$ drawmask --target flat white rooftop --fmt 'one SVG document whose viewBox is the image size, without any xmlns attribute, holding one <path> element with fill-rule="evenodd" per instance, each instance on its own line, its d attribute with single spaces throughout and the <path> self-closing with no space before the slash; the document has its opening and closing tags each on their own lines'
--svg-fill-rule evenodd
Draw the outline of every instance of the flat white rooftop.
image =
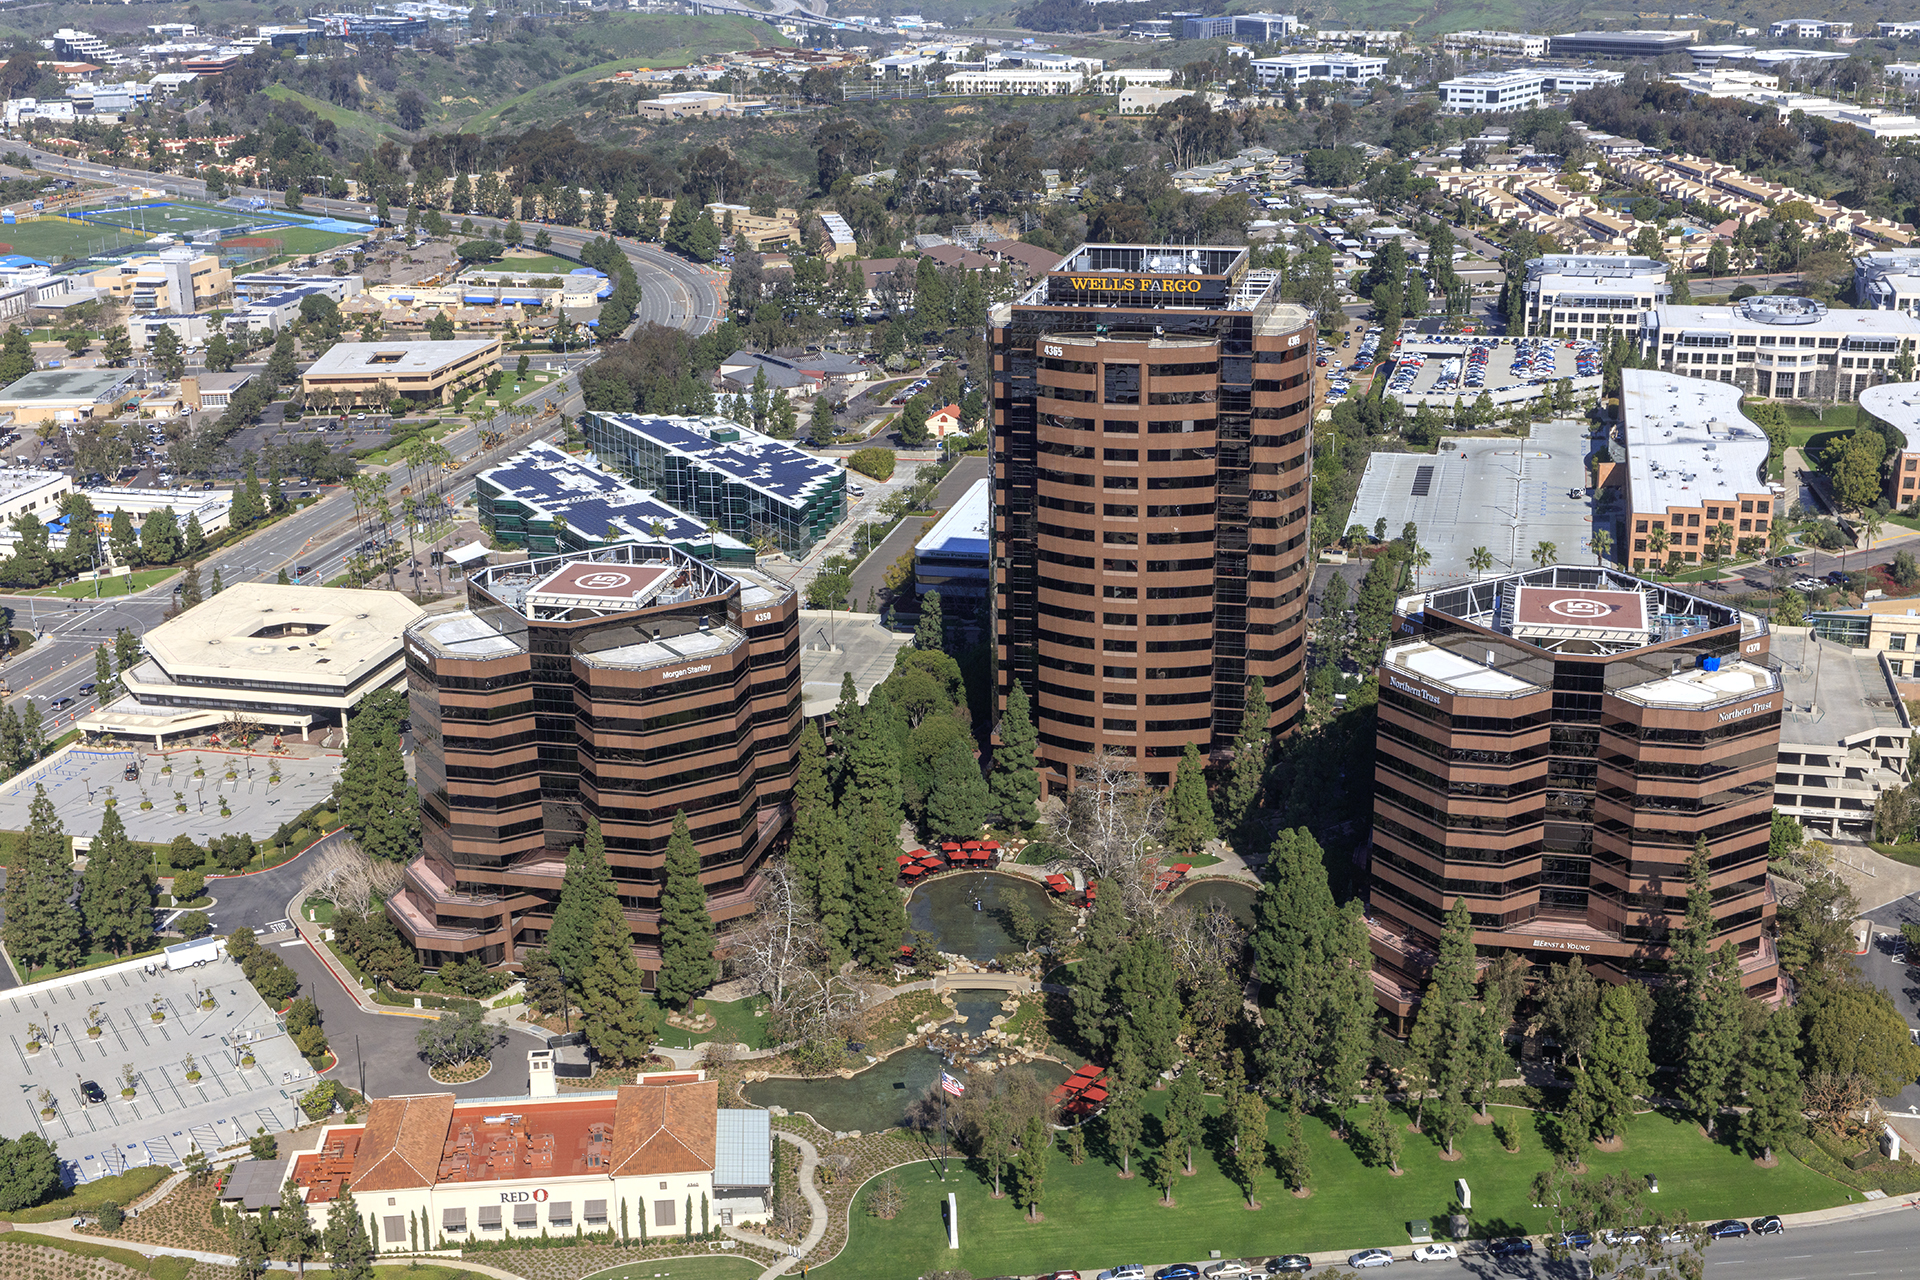
<svg viewBox="0 0 1920 1280">
<path fill-rule="evenodd" d="M 356 374 L 381 376 L 432 373 L 460 360 L 498 346 L 498 340 L 349 343 L 337 343 L 306 370 L 304 377 L 348 376 Z"/>
<path fill-rule="evenodd" d="M 1717 670 L 1695 667 L 1639 685 L 1618 690 L 1618 696 L 1650 705 L 1685 707 L 1705 706 L 1779 688 L 1778 676 L 1770 669 L 1737 658 L 1721 661 Z"/>
<path fill-rule="evenodd" d="M 984 560 L 989 552 L 988 529 L 991 507 L 991 484 L 989 479 L 983 478 L 970 487 L 915 545 L 916 554 L 939 554 L 952 556 L 977 555 Z"/>
<path fill-rule="evenodd" d="M 1920 382 L 1882 383 L 1865 389 L 1859 395 L 1859 406 L 1868 413 L 1904 433 L 1907 448 L 1915 447 L 1914 442 L 1920 441 Z"/>
<path fill-rule="evenodd" d="M 1391 649 L 1387 656 L 1390 663 L 1399 665 L 1432 682 L 1463 693 L 1476 694 L 1518 694 L 1538 687 L 1529 682 L 1472 661 L 1457 653 L 1421 641 Z"/>
<path fill-rule="evenodd" d="M 1768 445 L 1764 432 L 1740 413 L 1741 391 L 1733 384 L 1686 377 L 1654 370 L 1623 370 L 1623 402 L 1632 509 L 1637 512 L 1657 512 L 1727 500 L 1741 493 L 1765 492 Z"/>
<path fill-rule="evenodd" d="M 403 633 L 424 611 L 398 592 L 249 583 L 227 590 L 145 634 L 147 654 L 175 681 L 195 676 L 199 685 L 241 687 L 252 681 L 349 686 L 365 674 L 370 664 L 382 664 L 398 653 Z"/>
<path fill-rule="evenodd" d="M 1648 314 L 1648 327 L 1687 333 L 1754 333 L 1797 337 L 1806 333 L 1920 338 L 1920 322 L 1905 313 L 1874 310 L 1830 310 L 1810 300 L 1794 297 L 1760 296 L 1727 306 L 1656 305 Z"/>
</svg>

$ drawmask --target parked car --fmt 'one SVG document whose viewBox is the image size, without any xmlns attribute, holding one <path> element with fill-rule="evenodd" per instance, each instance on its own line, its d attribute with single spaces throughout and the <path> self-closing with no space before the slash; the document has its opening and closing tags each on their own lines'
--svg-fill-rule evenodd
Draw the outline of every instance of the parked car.
<svg viewBox="0 0 1920 1280">
<path fill-rule="evenodd" d="M 1413 1260 L 1420 1262 L 1454 1260 L 1458 1255 L 1453 1245 L 1435 1242 L 1419 1246 L 1412 1251 Z"/>
<path fill-rule="evenodd" d="M 1236 1260 L 1224 1260 L 1204 1267 L 1202 1274 L 1212 1280 L 1231 1280 L 1251 1274 L 1251 1270 L 1246 1263 Z"/>
<path fill-rule="evenodd" d="M 82 1083 L 79 1089 L 84 1103 L 89 1105 L 106 1102 L 106 1096 L 102 1088 L 94 1081 L 89 1080 Z"/>
<path fill-rule="evenodd" d="M 1618 1246 L 1642 1243 L 1645 1239 L 1644 1233 L 1638 1228 L 1605 1230 L 1601 1234 L 1603 1242 L 1610 1246 Z"/>
<path fill-rule="evenodd" d="M 1388 1266 L 1394 1262 L 1393 1254 L 1389 1249 L 1365 1249 L 1350 1256 L 1349 1265 L 1356 1268 L 1366 1268 Z"/>
<path fill-rule="evenodd" d="M 1287 1274 L 1306 1274 L 1310 1272 L 1313 1264 L 1306 1255 L 1280 1255 L 1269 1260 L 1266 1268 L 1268 1275 Z"/>
<path fill-rule="evenodd" d="M 1199 1280 L 1199 1269 L 1190 1264 L 1173 1264 L 1158 1270 L 1154 1274 L 1155 1280 Z"/>
<path fill-rule="evenodd" d="M 1561 1241 L 1567 1248 L 1583 1252 L 1591 1249 L 1593 1242 L 1593 1237 L 1591 1233 L 1586 1231 L 1575 1231 L 1567 1233 L 1561 1237 Z"/>
<path fill-rule="evenodd" d="M 1488 1247 L 1489 1254 L 1498 1258 L 1507 1258 L 1529 1256 L 1535 1251 L 1531 1239 L 1523 1237 L 1516 1237 L 1497 1240 L 1490 1243 Z"/>
<path fill-rule="evenodd" d="M 1772 1235 L 1784 1233 L 1784 1223 L 1778 1215 L 1768 1215 L 1752 1221 L 1750 1225 L 1752 1231 L 1759 1235 Z"/>
<path fill-rule="evenodd" d="M 1734 1219 L 1717 1221 L 1708 1228 L 1707 1233 L 1712 1238 L 1740 1238 L 1751 1234 L 1751 1229 L 1745 1221 Z"/>
<path fill-rule="evenodd" d="M 1076 1271 L 1070 1270 L 1063 1270 L 1041 1276 L 1039 1280 L 1081 1280 L 1080 1274 Z"/>
<path fill-rule="evenodd" d="M 1802 577 L 1794 580 L 1792 584 L 1793 589 L 1803 592 L 1811 592 L 1822 590 L 1827 584 L 1818 579 L 1807 577 Z"/>
<path fill-rule="evenodd" d="M 1097 1280 L 1147 1280 L 1148 1274 L 1143 1264 L 1123 1264 L 1099 1273 Z"/>
</svg>

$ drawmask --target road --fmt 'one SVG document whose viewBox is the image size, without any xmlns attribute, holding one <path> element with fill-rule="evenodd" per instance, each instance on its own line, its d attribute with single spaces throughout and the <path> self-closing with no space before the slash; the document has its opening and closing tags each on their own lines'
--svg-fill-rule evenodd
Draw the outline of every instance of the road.
<svg viewBox="0 0 1920 1280">
<path fill-rule="evenodd" d="M 623 238 L 617 242 L 633 264 L 641 289 L 641 301 L 636 313 L 636 324 L 657 323 L 701 333 L 719 322 L 721 303 L 716 287 L 716 275 L 656 247 Z M 26 147 L 38 169 L 90 180 L 102 178 L 160 189 L 186 197 L 208 200 L 204 180 L 78 161 Z M 369 206 L 353 201 L 304 196 L 299 212 L 367 222 L 373 214 Z M 596 233 L 575 227 L 545 227 L 555 247 L 577 255 L 581 246 L 598 237 Z M 283 204 L 285 195 L 263 190 L 234 190 L 233 195 L 261 196 Z M 474 224 L 483 229 L 503 228 L 504 220 L 475 215 Z"/>
</svg>

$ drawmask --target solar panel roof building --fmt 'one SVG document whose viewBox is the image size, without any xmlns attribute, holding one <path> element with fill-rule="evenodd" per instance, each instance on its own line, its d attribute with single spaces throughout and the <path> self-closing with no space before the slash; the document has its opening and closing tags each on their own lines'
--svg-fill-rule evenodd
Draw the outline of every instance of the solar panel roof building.
<svg viewBox="0 0 1920 1280">
<path fill-rule="evenodd" d="M 535 555 L 592 550 L 622 542 L 665 543 L 689 555 L 715 563 L 751 566 L 756 560 L 751 544 L 725 533 L 709 533 L 705 522 L 665 503 L 648 490 L 638 488 L 587 459 L 575 457 L 543 440 L 475 477 L 475 495 L 482 525 L 506 546 L 523 547 Z"/>
<path fill-rule="evenodd" d="M 657 495 L 665 503 L 698 519 L 717 523 L 722 532 L 750 543 L 769 538 L 784 552 L 806 552 L 846 517 L 846 474 L 840 466 L 720 417 L 671 417 L 587 412 L 581 419 L 586 440 L 601 462 Z"/>
</svg>

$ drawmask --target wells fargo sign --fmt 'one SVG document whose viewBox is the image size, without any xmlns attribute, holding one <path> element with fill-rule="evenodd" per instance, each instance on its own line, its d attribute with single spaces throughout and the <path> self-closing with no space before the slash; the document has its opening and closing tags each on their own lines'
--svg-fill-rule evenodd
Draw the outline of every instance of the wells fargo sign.
<svg viewBox="0 0 1920 1280">
<path fill-rule="evenodd" d="M 1172 295 L 1201 300 L 1221 300 L 1227 296 L 1227 284 L 1225 280 L 1178 276 L 1096 275 L 1062 275 L 1051 277 L 1055 288 L 1078 292 L 1120 295 Z"/>
</svg>

